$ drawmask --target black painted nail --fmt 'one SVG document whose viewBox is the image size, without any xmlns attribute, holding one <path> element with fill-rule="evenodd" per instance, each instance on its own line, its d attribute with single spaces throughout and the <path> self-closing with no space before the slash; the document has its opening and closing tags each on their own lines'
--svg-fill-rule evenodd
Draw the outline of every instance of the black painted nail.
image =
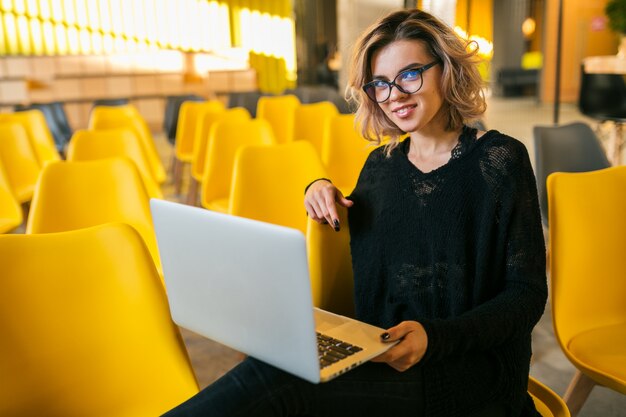
<svg viewBox="0 0 626 417">
<path fill-rule="evenodd" d="M 384 341 L 388 340 L 390 338 L 390 334 L 386 332 L 380 335 L 381 340 Z"/>
<path fill-rule="evenodd" d="M 339 228 L 340 225 L 338 220 L 336 218 L 333 223 L 335 228 Z"/>
</svg>

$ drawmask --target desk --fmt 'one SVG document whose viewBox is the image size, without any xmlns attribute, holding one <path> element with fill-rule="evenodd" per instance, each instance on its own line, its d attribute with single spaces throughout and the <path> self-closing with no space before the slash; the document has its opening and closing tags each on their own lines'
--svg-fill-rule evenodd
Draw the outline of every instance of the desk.
<svg viewBox="0 0 626 417">
<path fill-rule="evenodd" d="M 597 56 L 585 58 L 583 62 L 579 101 L 579 106 L 582 113 L 602 122 L 609 121 L 613 122 L 615 127 L 612 131 L 606 146 L 607 156 L 613 165 L 620 165 L 622 150 L 624 146 L 623 125 L 626 121 L 626 58 L 615 55 L 609 56 Z"/>
</svg>

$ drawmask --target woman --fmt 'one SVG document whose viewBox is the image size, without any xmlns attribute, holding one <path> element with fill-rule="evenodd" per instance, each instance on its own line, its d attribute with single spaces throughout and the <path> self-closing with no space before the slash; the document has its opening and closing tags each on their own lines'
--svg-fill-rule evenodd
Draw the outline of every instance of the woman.
<svg viewBox="0 0 626 417">
<path fill-rule="evenodd" d="M 527 390 L 532 330 L 542 314 L 546 302 L 545 251 L 534 177 L 525 147 L 520 142 L 496 131 L 480 132 L 466 126 L 486 110 L 474 53 L 449 27 L 427 13 L 417 10 L 404 10 L 390 14 L 372 26 L 361 39 L 356 50 L 349 85 L 358 104 L 357 119 L 364 135 L 379 144 L 386 137 L 387 144 L 372 151 L 348 200 L 326 179 L 315 180 L 306 190 L 305 205 L 310 217 L 339 229 L 336 204 L 348 207 L 354 275 L 356 312 L 359 319 L 388 330 L 381 335 L 382 341 L 401 341 L 383 355 L 326 384 L 312 385 L 250 358 L 220 380 L 167 415 L 256 415 L 369 416 L 393 415 L 462 417 L 537 416 Z"/>
</svg>

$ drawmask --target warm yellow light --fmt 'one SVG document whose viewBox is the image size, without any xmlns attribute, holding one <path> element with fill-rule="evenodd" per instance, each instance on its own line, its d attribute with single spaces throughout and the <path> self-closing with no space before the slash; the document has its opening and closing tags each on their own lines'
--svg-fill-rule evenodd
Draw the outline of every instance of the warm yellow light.
<svg viewBox="0 0 626 417">
<path fill-rule="evenodd" d="M 64 22 L 69 25 L 74 25 L 76 22 L 76 14 L 73 0 L 63 0 Z"/>
<path fill-rule="evenodd" d="M 486 59 L 490 59 L 493 55 L 493 43 L 482 37 L 474 35 L 469 36 L 461 27 L 457 26 L 454 29 L 457 34 L 462 38 L 472 42 L 468 45 L 469 48 L 478 49 L 478 55 Z"/>
<path fill-rule="evenodd" d="M 30 30 L 30 34 L 33 52 L 36 55 L 42 55 L 45 53 L 45 49 L 43 41 L 43 36 L 41 23 L 38 18 L 34 18 L 29 20 Z"/>
<path fill-rule="evenodd" d="M 66 55 L 69 51 L 68 47 L 66 30 L 65 26 L 61 23 L 57 23 L 55 26 L 56 51 L 60 55 Z"/>
<path fill-rule="evenodd" d="M 156 4 L 147 0 L 143 0 L 144 4 L 145 16 L 145 36 L 147 40 L 151 43 L 156 43 L 157 39 L 157 20 L 155 8 Z"/>
<path fill-rule="evenodd" d="M 106 33 L 107 34 L 103 34 L 102 39 L 103 52 L 110 55 L 110 54 L 114 53 L 115 49 L 114 39 L 113 38 L 110 34 Z"/>
<path fill-rule="evenodd" d="M 86 28 L 89 26 L 89 22 L 87 9 L 87 5 L 85 0 L 75 0 L 76 23 L 79 28 Z"/>
<path fill-rule="evenodd" d="M 120 53 L 125 53 L 127 48 L 126 45 L 126 40 L 121 36 L 115 36 L 113 39 L 115 52 Z"/>
<path fill-rule="evenodd" d="M 5 34 L 6 36 L 5 41 L 7 52 L 10 54 L 19 54 L 19 43 L 17 30 L 15 18 L 15 15 L 11 13 L 5 13 L 3 17 L 3 21 L 5 28 Z"/>
<path fill-rule="evenodd" d="M 39 15 L 39 9 L 38 0 L 26 0 L 26 12 L 27 16 L 32 17 L 38 17 Z"/>
<path fill-rule="evenodd" d="M 134 35 L 138 41 L 142 41 L 146 39 L 146 28 L 145 19 L 146 11 L 144 2 L 140 0 L 135 0 L 132 4 L 132 13 L 134 20 L 133 19 Z"/>
<path fill-rule="evenodd" d="M 97 0 L 85 0 L 85 6 L 87 18 L 87 27 L 93 31 L 101 29 L 99 17 L 99 6 Z"/>
<path fill-rule="evenodd" d="M 122 14 L 117 18 L 122 20 L 123 26 L 123 34 L 129 39 L 136 36 L 136 29 L 134 25 L 133 7 L 132 2 L 125 1 L 121 0 L 121 6 Z"/>
<path fill-rule="evenodd" d="M 13 3 L 13 12 L 18 15 L 24 15 L 26 12 L 26 6 L 24 0 L 14 0 Z"/>
<path fill-rule="evenodd" d="M 51 12 L 51 17 L 53 22 L 56 23 L 62 23 L 64 19 L 63 5 L 62 0 L 50 0 Z"/>
<path fill-rule="evenodd" d="M 124 22 L 121 16 L 122 16 L 123 10 L 121 0 L 109 0 L 110 13 L 111 17 L 111 29 L 112 33 L 118 36 L 124 34 Z"/>
<path fill-rule="evenodd" d="M 19 53 L 22 54 L 28 55 L 32 53 L 29 32 L 28 20 L 24 15 L 16 17 L 16 23 L 18 35 Z"/>
<path fill-rule="evenodd" d="M 5 37 L 4 30 L 0 30 L 0 55 L 4 55 L 9 53 L 8 52 L 7 47 L 5 41 Z M 4 22 L 3 21 L 3 17 L 4 13 L 0 10 L 0 23 Z"/>
<path fill-rule="evenodd" d="M 54 26 L 50 21 L 44 21 L 42 24 L 42 29 L 43 43 L 44 53 L 47 55 L 54 55 L 56 48 Z"/>
<path fill-rule="evenodd" d="M 45 21 L 51 19 L 51 15 L 50 0 L 40 0 L 38 1 L 39 9 L 39 15 L 41 19 Z"/>
<path fill-rule="evenodd" d="M 104 51 L 104 47 L 103 43 L 102 34 L 97 31 L 94 31 L 90 33 L 91 39 L 91 44 L 93 53 L 98 55 L 103 53 Z"/>
<path fill-rule="evenodd" d="M 91 43 L 91 35 L 89 31 L 89 30 L 83 28 L 79 30 L 78 34 L 80 47 L 80 53 L 83 54 L 90 54 L 94 51 L 93 50 Z"/>
<path fill-rule="evenodd" d="M 526 39 L 530 39 L 533 35 L 535 33 L 536 27 L 536 23 L 534 19 L 530 17 L 527 17 L 522 24 L 522 32 L 524 36 Z"/>
<path fill-rule="evenodd" d="M 0 10 L 8 12 L 12 12 L 13 10 L 13 1 L 11 0 L 0 0 Z"/>
<path fill-rule="evenodd" d="M 98 0 L 99 9 L 100 25 L 101 30 L 105 33 L 110 33 L 112 29 L 111 18 L 111 11 L 109 2 L 105 0 Z"/>
<path fill-rule="evenodd" d="M 69 26 L 66 31 L 69 54 L 76 55 L 81 53 L 79 35 L 77 28 L 73 26 Z"/>
</svg>

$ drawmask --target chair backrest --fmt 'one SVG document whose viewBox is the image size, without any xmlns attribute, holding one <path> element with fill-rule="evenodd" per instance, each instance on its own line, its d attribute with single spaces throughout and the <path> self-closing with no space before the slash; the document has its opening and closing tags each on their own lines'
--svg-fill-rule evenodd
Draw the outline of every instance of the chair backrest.
<svg viewBox="0 0 626 417">
<path fill-rule="evenodd" d="M 73 230 L 110 222 L 123 222 L 131 225 L 140 233 L 152 255 L 156 266 L 161 272 L 161 266 L 149 206 L 149 197 L 137 167 L 128 158 L 112 158 L 91 161 L 71 162 L 65 161 L 48 164 L 43 170 L 36 187 L 26 227 L 26 233 L 49 233 Z"/>
<path fill-rule="evenodd" d="M 267 120 L 272 127 L 278 144 L 291 142 L 294 138 L 294 132 L 295 110 L 300 104 L 299 100 L 295 95 L 287 94 L 286 95 L 268 96 L 263 96 L 259 98 L 257 108 L 257 118 L 261 118 Z"/>
<path fill-rule="evenodd" d="M 626 322 L 626 282 L 625 276 L 626 259 L 622 251 L 626 245 L 626 192 L 626 166 L 618 166 L 592 172 L 580 173 L 553 173 L 548 178 L 549 217 L 550 272 L 553 322 L 557 339 L 566 354 L 572 337 L 594 328 Z"/>
<path fill-rule="evenodd" d="M 251 145 L 275 145 L 276 141 L 271 127 L 267 121 L 259 119 L 249 119 L 244 121 L 230 120 L 219 121 L 214 124 L 209 134 L 206 155 L 206 166 L 201 185 L 201 205 L 208 209 L 224 212 L 228 211 L 229 201 L 231 190 L 233 170 L 237 153 L 240 148 Z"/>
<path fill-rule="evenodd" d="M 185 95 L 180 95 L 168 96 L 166 99 L 163 124 L 163 129 L 169 142 L 174 145 L 176 137 L 177 126 L 181 104 L 186 101 L 205 101 L 206 99 L 200 96 L 192 94 L 187 94 Z"/>
<path fill-rule="evenodd" d="M 167 176 L 150 130 L 144 119 L 138 111 L 133 105 L 121 105 L 117 106 L 98 106 L 92 109 L 89 120 L 88 129 L 93 130 L 123 128 L 129 128 L 133 129 L 141 141 L 142 147 L 148 159 L 153 177 L 158 184 L 164 183 Z"/>
<path fill-rule="evenodd" d="M 535 154 L 535 167 L 541 212 L 544 225 L 548 226 L 548 201 L 546 187 L 546 179 L 552 172 L 581 172 L 592 171 L 609 167 L 611 165 L 601 144 L 592 130 L 587 124 L 580 122 L 576 122 L 560 126 L 535 126 L 533 130 Z"/>
<path fill-rule="evenodd" d="M 171 319 L 166 295 L 149 253 L 137 232 L 129 225 L 114 223 L 69 232 L 39 235 L 0 235 L 0 264 L 2 269 L 0 315 L 0 330 L 2 337 L 0 350 L 0 415 L 7 416 L 75 417 L 136 416 L 160 415 L 196 393 L 198 386 L 179 331 Z"/>
<path fill-rule="evenodd" d="M 607 120 L 626 121 L 626 82 L 623 74 L 616 74 L 588 73 L 584 71 L 584 64 L 581 68 L 581 83 L 579 92 L 578 105 L 580 111 L 587 116 L 601 120 Z"/>
<path fill-rule="evenodd" d="M 300 105 L 295 111 L 294 130 L 294 140 L 307 140 L 312 143 L 321 156 L 325 136 L 329 134 L 330 122 L 332 118 L 339 114 L 336 107 L 331 101 L 322 101 L 320 102 Z"/>
<path fill-rule="evenodd" d="M 7 179 L 5 171 L 2 163 L 2 159 L 0 157 L 0 233 L 5 233 L 10 231 L 21 225 L 23 221 L 23 215 L 21 207 L 14 195 L 10 185 Z"/>
<path fill-rule="evenodd" d="M 542 417 L 570 417 L 571 415 L 564 401 L 556 393 L 533 377 L 529 377 L 528 391 L 535 404 L 536 409 Z"/>
<path fill-rule="evenodd" d="M 41 168 L 26 131 L 22 123 L 16 122 L 8 122 L 0 120 L 0 155 L 6 174 L 8 182 L 17 200 L 21 203 L 27 202 L 31 200 L 33 195 L 35 185 L 41 172 Z"/>
<path fill-rule="evenodd" d="M 245 146 L 238 150 L 233 171 L 229 211 L 232 214 L 299 229 L 305 234 L 307 221 L 306 212 L 303 208 L 303 193 L 306 186 L 312 179 L 326 176 L 326 172 L 313 145 L 306 141 L 295 141 L 287 144 L 271 146 Z"/>
<path fill-rule="evenodd" d="M 203 121 L 199 123 L 200 129 L 196 138 L 194 145 L 193 155 L 191 169 L 191 175 L 196 181 L 201 182 L 204 175 L 206 165 L 207 147 L 209 140 L 211 130 L 215 123 L 226 121 L 230 121 L 244 123 L 252 118 L 249 113 L 244 107 L 237 107 L 218 112 L 208 112 L 204 114 Z"/>
<path fill-rule="evenodd" d="M 130 100 L 127 98 L 104 98 L 102 99 L 97 99 L 93 101 L 93 107 L 105 106 L 107 107 L 120 106 L 124 106 L 129 104 Z"/>
<path fill-rule="evenodd" d="M 37 158 L 39 165 L 42 166 L 49 162 L 57 161 L 61 159 L 59 152 L 58 152 L 52 135 L 47 125 L 45 117 L 41 110 L 35 109 L 30 110 L 4 114 L 0 114 L 0 123 L 5 122 L 17 122 L 21 124 L 26 131 L 29 140 Z"/>
<path fill-rule="evenodd" d="M 187 162 L 191 162 L 193 158 L 193 153 L 195 142 L 199 136 L 202 129 L 202 124 L 204 121 L 204 116 L 208 113 L 220 113 L 224 111 L 224 106 L 220 101 L 214 100 L 198 102 L 189 101 L 183 102 L 180 108 L 175 146 L 175 154 L 177 159 Z"/>
<path fill-rule="evenodd" d="M 346 195 L 352 191 L 356 183 L 361 170 L 369 154 L 374 148 L 361 135 L 356 128 L 353 114 L 341 114 L 332 118 L 330 122 L 329 133 L 325 138 L 322 149 L 322 159 L 328 171 L 329 177 L 338 188 Z"/>
<path fill-rule="evenodd" d="M 67 134 L 66 127 L 62 125 L 59 119 L 59 114 L 58 109 L 53 104 L 43 103 L 34 103 L 27 105 L 18 105 L 14 107 L 16 112 L 36 109 L 41 111 L 45 118 L 46 124 L 53 138 L 57 150 L 60 154 L 64 154 L 66 146 L 70 138 Z"/>
<path fill-rule="evenodd" d="M 306 234 L 307 251 L 313 299 L 313 304 L 317 307 L 339 314 L 354 317 L 353 274 L 350 247 L 350 236 L 346 208 L 339 206 L 338 211 L 341 231 L 337 232 L 327 224 L 320 224 L 308 218 Z"/>
<path fill-rule="evenodd" d="M 126 157 L 133 161 L 141 174 L 149 196 L 152 198 L 163 198 L 163 194 L 153 176 L 147 156 L 135 131 L 129 128 L 122 128 L 118 129 L 86 130 L 79 130 L 75 132 L 68 146 L 67 161 L 85 161 L 110 158 L 115 157 Z"/>
</svg>

